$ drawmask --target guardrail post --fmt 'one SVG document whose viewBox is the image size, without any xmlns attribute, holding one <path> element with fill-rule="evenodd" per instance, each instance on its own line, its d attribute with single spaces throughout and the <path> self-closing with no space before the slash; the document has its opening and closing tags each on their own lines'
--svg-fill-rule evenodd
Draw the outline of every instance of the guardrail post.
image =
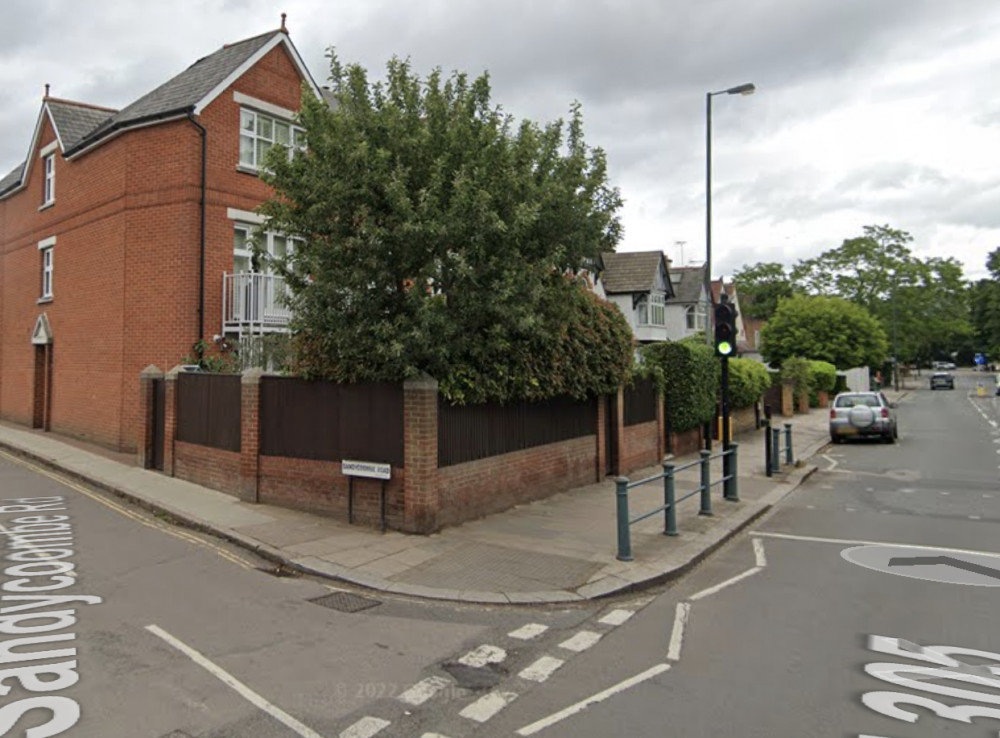
<svg viewBox="0 0 1000 738">
<path fill-rule="evenodd" d="M 664 534 L 668 536 L 678 536 L 676 515 L 674 463 L 663 463 L 664 485 L 665 523 Z"/>
<path fill-rule="evenodd" d="M 794 462 L 792 442 L 792 423 L 785 423 L 786 439 L 786 464 L 793 464 Z"/>
<path fill-rule="evenodd" d="M 780 452 L 781 432 L 780 428 L 771 428 L 772 438 L 772 442 L 771 446 L 772 456 L 772 462 L 771 460 L 772 469 L 775 473 L 780 472 L 781 461 L 780 460 Z"/>
<path fill-rule="evenodd" d="M 710 488 L 711 488 L 710 477 L 710 465 L 711 451 L 703 449 L 700 453 L 701 458 L 700 463 L 700 476 L 701 480 L 700 493 L 700 506 L 699 515 L 712 516 Z"/>
<path fill-rule="evenodd" d="M 729 458 L 728 471 L 726 480 L 724 483 L 724 498 L 729 501 L 739 501 L 738 490 L 738 444 L 732 443 L 727 451 Z"/>
<path fill-rule="evenodd" d="M 628 498 L 628 477 L 619 477 L 615 479 L 616 487 L 618 551 L 617 559 L 621 561 L 633 561 L 631 550 Z"/>
<path fill-rule="evenodd" d="M 772 448 L 772 429 L 769 417 L 766 417 L 764 425 L 765 455 L 765 469 L 767 478 L 773 476 L 773 468 L 772 463 L 773 459 Z"/>
</svg>

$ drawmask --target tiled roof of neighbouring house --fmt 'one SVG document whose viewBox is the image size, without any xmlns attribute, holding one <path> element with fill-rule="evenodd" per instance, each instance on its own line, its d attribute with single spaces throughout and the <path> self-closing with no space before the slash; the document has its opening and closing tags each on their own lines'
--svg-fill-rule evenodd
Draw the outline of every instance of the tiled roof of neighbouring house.
<svg viewBox="0 0 1000 738">
<path fill-rule="evenodd" d="M 601 254 L 604 269 L 601 278 L 606 294 L 623 293 L 649 292 L 656 284 L 659 267 L 664 257 L 661 251 L 649 251 L 647 252 L 625 252 L 621 253 L 609 252 Z"/>
</svg>

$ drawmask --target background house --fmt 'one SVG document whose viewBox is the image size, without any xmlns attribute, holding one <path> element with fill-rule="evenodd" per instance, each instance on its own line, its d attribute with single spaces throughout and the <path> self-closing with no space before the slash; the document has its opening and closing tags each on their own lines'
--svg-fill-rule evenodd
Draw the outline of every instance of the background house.
<svg viewBox="0 0 1000 738">
<path fill-rule="evenodd" d="M 275 144 L 293 150 L 304 145 L 303 132 L 294 125 L 303 86 L 322 94 L 283 28 L 222 47 L 119 111 L 54 98 L 46 91 L 25 160 L 0 181 L 0 418 L 83 438 L 124 451 L 135 451 L 140 421 L 136 386 L 140 371 L 151 363 L 167 369 L 181 362 L 195 344 L 228 334 L 236 338 L 284 329 L 288 319 L 279 299 L 283 286 L 272 276 L 254 269 L 248 244 L 261 220 L 253 210 L 272 193 L 257 175 L 264 153 Z M 295 245 L 277 234 L 257 235 L 262 249 L 276 254 Z"/>
<path fill-rule="evenodd" d="M 667 317 L 667 303 L 674 295 L 669 269 L 669 261 L 662 251 L 645 251 L 647 252 L 602 253 L 598 276 L 595 282 L 595 291 L 618 306 L 628 321 L 637 340 L 642 343 L 671 340 Z"/>
<path fill-rule="evenodd" d="M 670 269 L 669 273 L 675 294 L 668 307 L 666 317 L 668 334 L 671 340 L 680 340 L 689 336 L 705 334 L 710 304 L 710 296 L 704 286 L 704 267 L 679 267 Z"/>
</svg>

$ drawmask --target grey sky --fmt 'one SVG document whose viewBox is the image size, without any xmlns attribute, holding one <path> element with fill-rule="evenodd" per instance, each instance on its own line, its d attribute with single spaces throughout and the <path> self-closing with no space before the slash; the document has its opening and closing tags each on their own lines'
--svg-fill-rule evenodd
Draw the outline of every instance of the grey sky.
<svg viewBox="0 0 1000 738">
<path fill-rule="evenodd" d="M 918 256 L 955 256 L 965 263 L 967 277 L 984 276 L 986 253 L 1000 246 L 1000 65 L 1000 5 L 994 0 L 535 0 L 337 0 L 283 0 L 177 0 L 160 4 L 82 0 L 6 0 L 0 31 L 0 177 L 24 159 L 46 82 L 54 96 L 120 108 L 223 44 L 276 28 L 284 11 L 295 44 L 320 84 L 327 78 L 326 47 L 335 46 L 342 61 L 362 63 L 377 77 L 390 55 L 409 56 L 419 73 L 435 67 L 491 74 L 495 101 L 514 115 L 544 122 L 565 115 L 574 99 L 582 102 L 588 142 L 607 150 L 611 177 L 625 198 L 623 250 L 663 249 L 678 263 L 705 259 L 705 93 L 753 81 L 757 95 L 713 98 L 713 273 L 728 275 L 745 263 L 778 261 L 790 264 L 860 234 L 865 224 L 886 224 L 911 232 Z"/>
</svg>

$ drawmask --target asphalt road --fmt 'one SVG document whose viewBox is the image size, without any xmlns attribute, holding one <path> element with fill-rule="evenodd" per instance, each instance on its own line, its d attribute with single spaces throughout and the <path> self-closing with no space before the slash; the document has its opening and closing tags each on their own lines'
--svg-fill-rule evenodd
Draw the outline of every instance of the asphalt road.
<svg viewBox="0 0 1000 738">
<path fill-rule="evenodd" d="M 475 674 L 501 676 L 532 663 L 533 644 L 576 632 L 600 607 L 533 610 L 422 603 L 335 588 L 307 577 L 277 576 L 270 564 L 206 536 L 170 524 L 135 507 L 0 453 L 0 552 L 5 558 L 0 597 L 0 735 L 39 738 L 56 734 L 86 738 L 358 738 L 432 734 L 442 721 L 474 726 L 478 721 L 457 715 L 488 686 L 474 681 Z M 506 637 L 529 623 L 548 632 L 521 639 Z M 469 654 L 486 662 L 487 669 L 473 669 L 459 662 Z M 442 689 L 448 666 L 456 676 Z M 504 649 L 483 648 L 502 641 Z"/>
<path fill-rule="evenodd" d="M 685 736 L 909 738 L 928 736 L 995 736 L 1000 734 L 1000 546 L 1000 398 L 975 396 L 976 374 L 960 373 L 955 391 L 913 390 L 899 406 L 901 439 L 895 446 L 863 441 L 828 447 L 817 460 L 822 469 L 769 515 L 682 581 L 667 590 L 601 644 L 560 672 L 546 687 L 523 697 L 477 736 L 537 735 L 552 738 Z"/>
</svg>

